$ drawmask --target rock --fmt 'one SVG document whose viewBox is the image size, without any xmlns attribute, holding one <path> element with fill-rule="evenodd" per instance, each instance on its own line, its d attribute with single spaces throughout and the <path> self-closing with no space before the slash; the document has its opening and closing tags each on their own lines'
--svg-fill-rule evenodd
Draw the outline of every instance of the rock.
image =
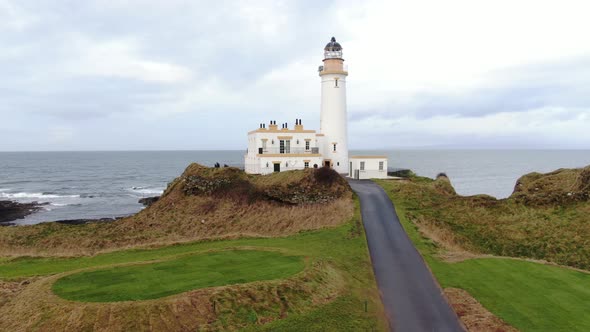
<svg viewBox="0 0 590 332">
<path fill-rule="evenodd" d="M 147 207 L 148 206 L 152 205 L 154 203 L 159 200 L 160 196 L 154 196 L 152 197 L 147 197 L 139 199 L 138 203 L 140 203 Z"/>
<path fill-rule="evenodd" d="M 434 187 L 438 189 L 439 191 L 448 195 L 456 195 L 456 192 L 450 181 L 449 177 L 444 173 L 438 173 L 436 177 L 434 184 Z"/>
<path fill-rule="evenodd" d="M 59 220 L 55 221 L 56 223 L 72 225 L 79 225 L 96 222 L 112 222 L 120 219 L 125 217 L 117 217 L 113 218 L 109 218 L 89 219 L 79 219 L 63 220 Z"/>
<path fill-rule="evenodd" d="M 44 204 L 45 205 L 50 203 L 40 203 L 36 202 L 26 203 L 21 203 L 10 201 L 0 201 L 0 223 L 5 223 L 26 217 L 26 216 L 36 212 L 40 210 Z"/>
</svg>

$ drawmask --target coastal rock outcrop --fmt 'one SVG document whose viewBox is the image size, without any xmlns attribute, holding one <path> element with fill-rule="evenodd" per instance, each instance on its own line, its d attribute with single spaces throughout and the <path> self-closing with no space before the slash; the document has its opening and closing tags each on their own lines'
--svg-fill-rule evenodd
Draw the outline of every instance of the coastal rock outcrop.
<svg viewBox="0 0 590 332">
<path fill-rule="evenodd" d="M 265 200 L 288 204 L 313 204 L 329 202 L 340 198 L 351 191 L 345 179 L 332 169 L 326 168 L 301 170 L 270 176 L 251 176 L 236 168 L 209 168 L 196 164 L 188 167 L 178 181 L 171 184 L 169 188 L 179 185 L 183 194 L 189 196 L 196 195 L 221 197 L 230 197 L 251 203 L 258 200 Z M 171 190 L 167 189 L 163 196 L 168 195 Z"/>
<path fill-rule="evenodd" d="M 171 181 L 159 199 L 136 214 L 116 220 L 106 218 L 101 220 L 66 220 L 23 227 L 0 228 L 0 251 L 18 254 L 24 252 L 42 255 L 49 253 L 53 255 L 83 255 L 122 248 L 220 238 L 284 236 L 306 231 L 341 225 L 352 217 L 354 212 L 353 194 L 347 182 L 338 174 L 330 170 L 310 169 L 261 175 L 250 175 L 239 169 L 230 167 L 211 168 L 191 163 L 179 177 Z"/>
<path fill-rule="evenodd" d="M 456 192 L 454 188 L 451 183 L 450 179 L 448 177 L 445 173 L 439 173 L 436 177 L 434 184 L 435 188 L 437 189 L 441 192 L 448 195 L 456 195 Z"/>
<path fill-rule="evenodd" d="M 20 203 L 12 201 L 0 201 L 0 224 L 5 223 L 19 219 L 21 219 L 32 213 L 36 212 L 41 209 L 43 205 L 47 205 L 49 203 L 40 203 L 36 202 L 26 203 Z"/>
<path fill-rule="evenodd" d="M 513 192 L 510 197 L 523 204 L 536 206 L 545 205 L 563 205 L 590 200 L 590 166 L 578 169 L 559 169 L 555 171 L 543 174 L 535 172 L 527 174 L 518 179 Z"/>
<path fill-rule="evenodd" d="M 151 206 L 151 205 L 159 200 L 160 196 L 155 196 L 151 197 L 147 197 L 139 199 L 138 202 L 139 203 L 147 207 Z"/>
</svg>

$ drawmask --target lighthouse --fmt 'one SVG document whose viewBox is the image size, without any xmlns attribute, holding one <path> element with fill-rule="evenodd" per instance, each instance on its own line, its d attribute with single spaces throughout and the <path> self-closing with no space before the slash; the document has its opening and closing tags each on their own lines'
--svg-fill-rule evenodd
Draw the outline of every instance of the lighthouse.
<svg viewBox="0 0 590 332">
<path fill-rule="evenodd" d="M 356 179 L 387 178 L 388 161 L 386 156 L 363 155 L 349 157 L 346 91 L 346 78 L 348 74 L 342 55 L 342 47 L 333 36 L 330 41 L 324 48 L 323 64 L 318 70 L 321 81 L 321 102 L 320 127 L 319 131 L 309 129 L 303 125 L 302 120 L 293 113 L 294 125 L 291 129 L 288 122 L 281 123 L 280 128 L 275 120 L 271 120 L 267 123 L 259 123 L 258 128 L 248 133 L 248 146 L 244 160 L 244 170 L 250 174 L 267 174 L 286 171 L 326 167 L 335 169 L 340 174 Z"/>
<path fill-rule="evenodd" d="M 324 166 L 333 167 L 338 173 L 345 174 L 349 174 L 348 141 L 346 87 L 347 67 L 345 69 L 341 46 L 333 36 L 330 42 L 325 46 L 324 51 L 323 65 L 319 67 L 319 75 L 321 79 L 321 100 L 320 131 L 323 135 Z"/>
</svg>

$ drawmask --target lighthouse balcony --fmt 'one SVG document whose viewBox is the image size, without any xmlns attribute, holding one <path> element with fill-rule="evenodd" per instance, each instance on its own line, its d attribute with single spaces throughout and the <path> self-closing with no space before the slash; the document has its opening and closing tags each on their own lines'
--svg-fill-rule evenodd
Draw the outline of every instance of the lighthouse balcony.
<svg viewBox="0 0 590 332">
<path fill-rule="evenodd" d="M 287 156 L 292 155 L 308 155 L 306 154 L 312 155 L 319 154 L 319 148 L 315 147 L 312 147 L 308 149 L 304 148 L 293 147 L 287 148 L 288 147 L 283 148 L 277 147 L 272 147 L 268 148 L 258 148 L 257 153 L 259 156 L 264 155 L 283 155 Z"/>
</svg>

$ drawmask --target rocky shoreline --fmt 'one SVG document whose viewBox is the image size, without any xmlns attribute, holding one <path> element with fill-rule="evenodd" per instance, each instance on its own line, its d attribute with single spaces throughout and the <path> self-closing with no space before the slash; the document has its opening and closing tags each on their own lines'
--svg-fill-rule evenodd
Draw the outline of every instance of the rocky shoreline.
<svg viewBox="0 0 590 332">
<path fill-rule="evenodd" d="M 10 225 L 10 222 L 15 220 L 22 219 L 31 214 L 37 212 L 42 209 L 43 205 L 47 205 L 50 203 L 40 203 L 36 202 L 26 203 L 20 203 L 12 201 L 0 201 L 0 225 Z"/>
<path fill-rule="evenodd" d="M 43 206 L 50 204 L 48 203 L 42 203 L 36 202 L 26 203 L 22 203 L 11 201 L 0 201 L 0 226 L 12 226 L 17 225 L 12 221 L 22 219 L 29 215 L 37 212 L 43 208 Z M 94 222 L 113 222 L 127 216 L 118 216 L 118 217 L 91 219 L 76 219 L 58 220 L 52 221 L 58 223 L 72 225 L 79 225 Z M 156 202 L 161 196 L 155 196 L 153 197 L 147 197 L 141 199 L 137 202 L 147 207 Z"/>
<path fill-rule="evenodd" d="M 79 225 L 96 222 L 102 222 L 100 223 L 107 222 L 112 222 L 123 218 L 126 216 L 121 216 L 119 217 L 108 218 L 90 219 L 76 219 L 60 220 L 54 221 L 54 222 L 62 224 L 73 225 Z"/>
<path fill-rule="evenodd" d="M 154 196 L 152 197 L 147 197 L 139 199 L 138 203 L 142 204 L 147 207 L 151 205 L 159 200 L 160 196 Z"/>
</svg>

